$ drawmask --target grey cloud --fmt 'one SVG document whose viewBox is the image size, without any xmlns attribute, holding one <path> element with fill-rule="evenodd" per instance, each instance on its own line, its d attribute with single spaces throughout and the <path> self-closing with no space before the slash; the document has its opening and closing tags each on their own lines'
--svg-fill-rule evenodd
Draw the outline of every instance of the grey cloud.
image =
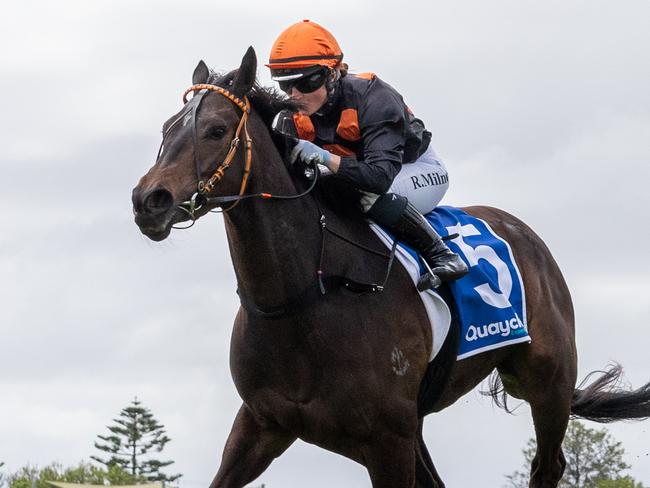
<svg viewBox="0 0 650 488">
<path fill-rule="evenodd" d="M 199 58 L 218 69 L 236 68 L 247 45 L 257 48 L 260 80 L 269 82 L 263 63 L 274 37 L 290 23 L 309 17 L 336 33 L 352 69 L 374 71 L 396 86 L 433 131 L 435 146 L 450 170 L 452 185 L 445 203 L 460 205 L 483 203 L 501 207 L 523 218 L 546 240 L 565 273 L 575 301 L 581 376 L 615 359 L 622 362 L 635 386 L 650 378 L 646 355 L 649 269 L 647 228 L 650 107 L 648 4 L 644 2 L 461 2 L 413 2 L 399 10 L 389 2 L 331 2 L 331 10 L 286 2 L 252 2 L 245 10 L 201 2 L 191 9 L 174 2 L 65 3 L 24 2 L 12 7 L 13 21 L 0 35 L 4 48 L 0 55 L 0 89 L 4 94 L 0 131 L 0 456 L 12 468 L 29 461 L 43 464 L 55 459 L 72 464 L 91 453 L 94 437 L 136 393 L 164 421 L 173 440 L 168 452 L 187 487 L 207 483 L 213 475 L 239 400 L 228 370 L 228 340 L 238 300 L 221 217 L 211 216 L 159 245 L 145 240 L 132 223 L 130 190 L 152 162 L 160 140 L 160 125 L 180 107 L 180 97 Z M 427 420 L 426 438 L 444 479 L 452 486 L 501 486 L 504 474 L 522 465 L 518 453 L 533 430 L 526 406 L 513 418 L 491 408 L 488 401 L 473 392 L 448 410 Z M 299 442 L 260 478 L 269 486 L 365 486 L 369 483 L 361 466 Z M 628 450 L 632 476 L 649 483 L 646 424 L 625 424 L 610 427 Z"/>
</svg>

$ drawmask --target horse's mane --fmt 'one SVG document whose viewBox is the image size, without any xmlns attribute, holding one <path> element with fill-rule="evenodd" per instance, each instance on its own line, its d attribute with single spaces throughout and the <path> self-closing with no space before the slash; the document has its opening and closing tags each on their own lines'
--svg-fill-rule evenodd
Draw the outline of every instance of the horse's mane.
<svg viewBox="0 0 650 488">
<path fill-rule="evenodd" d="M 298 107 L 297 103 L 289 99 L 281 92 L 273 87 L 265 87 L 256 82 L 249 92 L 246 94 L 253 108 L 260 116 L 263 120 L 266 126 L 270 127 L 275 115 L 282 110 L 287 109 L 291 111 L 296 111 Z M 210 70 L 210 75 L 208 79 L 208 83 L 228 89 L 232 84 L 236 70 L 226 73 Z"/>
</svg>

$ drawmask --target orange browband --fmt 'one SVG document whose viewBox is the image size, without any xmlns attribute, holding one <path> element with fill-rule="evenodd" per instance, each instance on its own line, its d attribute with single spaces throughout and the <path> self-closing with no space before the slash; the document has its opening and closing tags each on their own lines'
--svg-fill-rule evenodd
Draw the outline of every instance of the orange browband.
<svg viewBox="0 0 650 488">
<path fill-rule="evenodd" d="M 215 85 L 209 84 L 195 84 L 184 91 L 183 96 L 183 103 L 188 103 L 187 96 L 190 92 L 203 90 L 203 89 L 219 93 L 223 95 L 240 108 L 243 112 L 248 113 L 250 110 L 250 104 L 245 96 L 243 101 L 239 98 L 227 90 L 221 87 Z"/>
</svg>

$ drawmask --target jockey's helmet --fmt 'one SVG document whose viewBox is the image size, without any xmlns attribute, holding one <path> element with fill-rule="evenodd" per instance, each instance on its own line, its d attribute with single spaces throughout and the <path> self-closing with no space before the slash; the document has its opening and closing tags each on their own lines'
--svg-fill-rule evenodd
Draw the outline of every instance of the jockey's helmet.
<svg viewBox="0 0 650 488">
<path fill-rule="evenodd" d="M 304 20 L 292 25 L 282 32 L 275 42 L 272 47 L 267 66 L 271 69 L 272 78 L 279 83 L 281 89 L 288 92 L 295 85 L 302 93 L 309 93 L 317 89 L 325 83 L 331 70 L 339 65 L 344 57 L 338 43 L 332 34 L 322 26 L 309 20 Z"/>
</svg>

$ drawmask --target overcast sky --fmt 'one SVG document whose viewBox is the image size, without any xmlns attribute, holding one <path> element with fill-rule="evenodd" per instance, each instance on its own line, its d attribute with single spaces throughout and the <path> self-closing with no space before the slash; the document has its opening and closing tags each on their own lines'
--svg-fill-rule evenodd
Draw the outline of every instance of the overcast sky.
<svg viewBox="0 0 650 488">
<path fill-rule="evenodd" d="M 10 470 L 29 463 L 42 466 L 56 460 L 68 466 L 94 454 L 93 440 L 135 395 L 165 424 L 173 441 L 164 449 L 185 488 L 206 487 L 217 470 L 224 442 L 240 402 L 228 371 L 229 333 L 238 304 L 222 219 L 216 215 L 204 218 L 191 231 L 177 231 L 160 245 L 143 238 L 132 220 L 129 192 L 154 161 L 163 121 L 177 111 L 198 59 L 217 69 L 234 69 L 249 45 L 255 47 L 262 65 L 276 36 L 290 24 L 307 17 L 324 25 L 337 37 L 352 70 L 373 71 L 397 88 L 434 134 L 434 145 L 450 170 L 451 188 L 443 203 L 456 205 L 487 204 L 510 211 L 531 225 L 551 248 L 571 289 L 576 310 L 580 376 L 620 360 L 633 386 L 650 381 L 650 270 L 648 217 L 650 169 L 650 4 L 645 0 L 546 0 L 454 0 L 417 2 L 359 1 L 296 2 L 286 1 L 217 2 L 25 0 L 3 6 L 0 22 L 0 440 L 0 458 Z M 502 487 L 504 475 L 522 467 L 521 450 L 533 432 L 529 409 L 524 405 L 511 417 L 473 391 L 445 412 L 427 417 L 425 437 L 439 471 L 450 487 Z M 299 441 L 257 480 L 269 487 L 370 487 L 365 469 L 345 459 Z M 632 476 L 650 486 L 650 422 L 611 425 L 610 432 L 624 444 Z M 260 67 L 259 80 L 269 84 L 268 73 Z"/>
</svg>

